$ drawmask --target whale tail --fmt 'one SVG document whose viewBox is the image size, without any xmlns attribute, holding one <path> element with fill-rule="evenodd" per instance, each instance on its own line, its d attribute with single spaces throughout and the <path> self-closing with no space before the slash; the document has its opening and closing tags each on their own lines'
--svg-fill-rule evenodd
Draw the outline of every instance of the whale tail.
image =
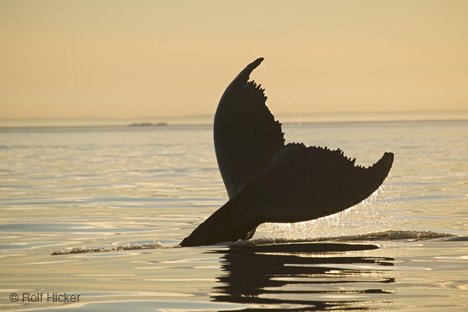
<svg viewBox="0 0 468 312">
<path fill-rule="evenodd" d="M 353 206 L 365 199 L 378 189 L 387 176 L 392 166 L 394 158 L 393 153 L 385 153 L 382 158 L 371 167 L 365 168 L 355 165 L 355 160 L 345 157 L 342 151 L 319 147 L 309 147 L 295 143 L 285 145 L 280 122 L 276 121 L 266 105 L 266 97 L 261 86 L 252 81 L 248 81 L 250 73 L 264 60 L 259 58 L 247 66 L 226 89 L 217 108 L 214 124 L 214 136 L 216 155 L 221 174 L 230 200 L 193 231 L 191 235 L 181 242 L 180 246 L 195 246 L 251 238 L 259 224 L 266 222 L 296 222 L 310 220 L 336 213 Z"/>
</svg>

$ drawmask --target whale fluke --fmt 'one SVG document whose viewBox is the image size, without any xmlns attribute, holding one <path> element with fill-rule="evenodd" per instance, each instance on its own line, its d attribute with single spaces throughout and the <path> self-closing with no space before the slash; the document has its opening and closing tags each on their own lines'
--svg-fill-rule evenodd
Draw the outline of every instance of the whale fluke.
<svg viewBox="0 0 468 312">
<path fill-rule="evenodd" d="M 217 160 L 222 177 L 230 199 L 245 187 L 252 179 L 256 178 L 259 172 L 285 144 L 280 122 L 276 121 L 266 105 L 266 97 L 264 93 L 264 89 L 253 81 L 248 81 L 250 73 L 264 60 L 260 58 L 250 64 L 243 70 L 239 74 L 228 87 L 222 96 L 215 115 L 214 124 L 214 141 Z"/>
<path fill-rule="evenodd" d="M 217 161 L 230 200 L 214 213 L 181 242 L 180 246 L 197 246 L 251 238 L 257 226 L 265 222 L 297 222 L 311 220 L 339 212 L 355 205 L 368 197 L 379 188 L 387 176 L 393 163 L 394 157 L 393 153 L 385 153 L 374 165 L 367 168 L 355 166 L 355 159 L 351 160 L 340 149 L 336 150 L 320 147 L 310 147 L 297 143 L 285 144 L 280 122 L 276 121 L 266 105 L 266 97 L 262 87 L 249 79 L 250 74 L 264 60 L 260 57 L 242 70 L 224 92 L 217 109 L 214 122 L 214 139 Z"/>
</svg>

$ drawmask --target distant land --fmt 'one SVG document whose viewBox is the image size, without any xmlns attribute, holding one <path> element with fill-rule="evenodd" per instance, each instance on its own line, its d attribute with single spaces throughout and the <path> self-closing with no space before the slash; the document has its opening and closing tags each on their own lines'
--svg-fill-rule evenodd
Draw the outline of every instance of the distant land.
<svg viewBox="0 0 468 312">
<path fill-rule="evenodd" d="M 143 122 L 139 123 L 133 123 L 127 126 L 134 127 L 144 127 L 161 126 L 168 126 L 168 123 L 166 122 L 160 122 L 156 123 L 148 122 Z"/>
<path fill-rule="evenodd" d="M 293 110 L 290 112 L 278 112 L 276 117 L 284 123 L 292 123 L 296 124 L 305 123 L 344 122 L 394 121 L 417 121 L 450 120 L 468 120 L 468 110 L 451 110 L 403 111 L 372 111 L 362 112 L 358 111 L 340 112 L 296 112 Z M 209 114 L 186 116 L 156 116 L 125 118 L 84 117 L 80 118 L 49 118 L 27 119 L 2 119 L 0 116 L 0 127 L 18 127 L 77 126 L 145 126 L 186 125 L 212 125 L 214 112 Z M 160 120 L 160 122 L 154 122 L 154 120 Z"/>
</svg>

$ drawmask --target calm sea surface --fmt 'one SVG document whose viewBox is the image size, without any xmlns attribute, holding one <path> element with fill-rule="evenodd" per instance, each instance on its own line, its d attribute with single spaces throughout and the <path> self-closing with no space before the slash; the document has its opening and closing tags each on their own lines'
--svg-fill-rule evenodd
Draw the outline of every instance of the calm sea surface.
<svg viewBox="0 0 468 312">
<path fill-rule="evenodd" d="M 356 157 L 359 165 L 370 165 L 386 151 L 395 152 L 395 162 L 390 176 L 378 192 L 365 202 L 334 216 L 297 224 L 266 224 L 261 226 L 250 242 L 191 248 L 176 247 L 196 226 L 226 201 L 227 197 L 215 160 L 211 126 L 34 128 L 0 128 L 0 310 L 42 309 L 46 310 L 179 311 L 293 310 L 298 311 L 325 310 L 468 311 L 468 121 L 438 121 L 434 122 L 381 122 L 284 125 L 287 141 L 301 141 L 307 144 L 342 148 L 347 156 Z M 52 302 L 52 293 L 80 296 L 78 303 Z"/>
</svg>

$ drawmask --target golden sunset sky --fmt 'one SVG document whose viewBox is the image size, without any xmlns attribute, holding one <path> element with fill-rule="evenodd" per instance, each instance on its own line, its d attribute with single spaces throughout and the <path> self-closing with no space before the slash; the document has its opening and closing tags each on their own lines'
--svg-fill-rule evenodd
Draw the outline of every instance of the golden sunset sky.
<svg viewBox="0 0 468 312">
<path fill-rule="evenodd" d="M 226 86 L 244 66 L 261 55 L 266 59 L 252 77 L 267 87 L 268 103 L 275 115 L 292 113 L 355 112 L 428 112 L 464 111 L 468 109 L 468 1 L 393 0 L 389 1 L 293 1 L 161 1 L 75 0 L 41 1 L 1 0 L 0 5 L 0 120 L 52 119 L 107 119 L 158 118 L 213 114 L 219 99 Z"/>
</svg>

